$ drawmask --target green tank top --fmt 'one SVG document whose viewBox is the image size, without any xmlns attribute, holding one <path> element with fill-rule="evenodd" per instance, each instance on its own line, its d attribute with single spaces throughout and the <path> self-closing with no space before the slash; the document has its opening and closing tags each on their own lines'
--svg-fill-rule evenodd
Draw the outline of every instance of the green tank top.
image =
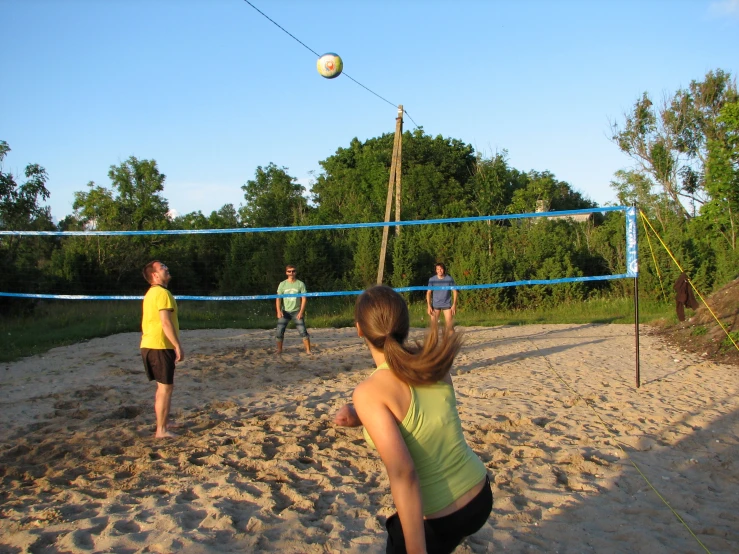
<svg viewBox="0 0 739 554">
<path fill-rule="evenodd" d="M 424 515 L 436 512 L 448 506 L 486 477 L 487 469 L 465 440 L 456 406 L 456 399 L 453 387 L 444 381 L 430 385 L 410 386 L 411 402 L 407 413 L 399 426 L 401 434 L 413 460 L 420 484 Z M 363 427 L 364 437 L 371 448 L 376 446 L 367 432 Z M 381 364 L 376 371 L 390 368 L 385 364 Z"/>
</svg>

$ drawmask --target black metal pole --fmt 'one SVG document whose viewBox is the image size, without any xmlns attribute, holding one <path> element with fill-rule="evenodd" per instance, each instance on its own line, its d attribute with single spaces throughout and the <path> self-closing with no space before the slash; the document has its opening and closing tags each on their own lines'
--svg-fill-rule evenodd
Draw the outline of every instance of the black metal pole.
<svg viewBox="0 0 739 554">
<path fill-rule="evenodd" d="M 635 316 L 635 341 L 636 363 L 636 371 L 635 373 L 636 387 L 640 389 L 640 367 L 639 344 L 639 313 L 638 290 L 638 277 L 634 277 L 634 294 Z"/>
</svg>

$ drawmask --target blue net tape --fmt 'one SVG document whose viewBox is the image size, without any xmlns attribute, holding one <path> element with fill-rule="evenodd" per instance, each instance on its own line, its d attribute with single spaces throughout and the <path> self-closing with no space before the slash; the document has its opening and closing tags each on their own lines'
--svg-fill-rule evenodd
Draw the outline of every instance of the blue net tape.
<svg viewBox="0 0 739 554">
<path fill-rule="evenodd" d="M 587 214 L 617 211 L 624 211 L 626 215 L 626 233 L 627 273 L 601 276 L 575 277 L 541 280 L 529 280 L 448 287 L 413 286 L 396 288 L 396 292 L 405 292 L 433 290 L 473 290 L 499 288 L 526 285 L 546 285 L 579 282 L 612 280 L 637 277 L 638 271 L 636 209 L 632 207 L 604 207 L 604 208 L 502 215 L 392 222 L 380 222 L 282 227 L 221 229 L 184 230 L 118 231 L 0 231 L 0 235 L 27 236 L 111 236 L 211 234 L 302 231 L 421 225 L 427 224 L 464 223 L 478 221 L 523 219 L 540 217 L 559 218 L 581 214 Z M 176 300 L 207 301 L 230 301 L 273 300 L 279 298 L 302 297 L 325 297 L 359 295 L 364 291 L 349 291 L 319 292 L 283 295 L 207 296 L 175 295 Z M 143 300 L 143 295 L 130 296 L 114 295 L 74 295 L 0 292 L 0 297 L 73 300 Z"/>
</svg>

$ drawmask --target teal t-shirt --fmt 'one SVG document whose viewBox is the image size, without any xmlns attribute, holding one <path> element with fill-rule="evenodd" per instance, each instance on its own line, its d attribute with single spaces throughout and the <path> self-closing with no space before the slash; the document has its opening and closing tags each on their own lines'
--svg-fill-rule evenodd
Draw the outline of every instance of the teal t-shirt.
<svg viewBox="0 0 739 554">
<path fill-rule="evenodd" d="M 307 291 L 305 284 L 301 281 L 296 279 L 292 284 L 289 280 L 285 280 L 280 283 L 277 290 L 277 294 L 293 294 L 306 293 Z M 283 298 L 282 301 L 284 311 L 291 312 L 298 312 L 302 298 L 298 297 L 290 297 L 288 298 Z"/>
</svg>

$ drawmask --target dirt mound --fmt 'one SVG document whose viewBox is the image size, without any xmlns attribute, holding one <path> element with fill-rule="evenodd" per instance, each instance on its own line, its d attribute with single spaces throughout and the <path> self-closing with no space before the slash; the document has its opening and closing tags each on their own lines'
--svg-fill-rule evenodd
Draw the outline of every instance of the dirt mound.
<svg viewBox="0 0 739 554">
<path fill-rule="evenodd" d="M 679 348 L 696 353 L 705 358 L 724 363 L 739 365 L 739 351 L 727 337 L 726 332 L 730 333 L 735 343 L 739 344 L 739 279 L 735 279 L 710 296 L 704 298 L 710 309 L 695 295 L 700 305 L 691 317 L 690 310 L 686 310 L 686 321 L 675 324 L 665 323 L 657 326 L 658 333 L 669 343 Z M 725 331 L 719 325 L 716 318 L 721 322 Z"/>
</svg>

